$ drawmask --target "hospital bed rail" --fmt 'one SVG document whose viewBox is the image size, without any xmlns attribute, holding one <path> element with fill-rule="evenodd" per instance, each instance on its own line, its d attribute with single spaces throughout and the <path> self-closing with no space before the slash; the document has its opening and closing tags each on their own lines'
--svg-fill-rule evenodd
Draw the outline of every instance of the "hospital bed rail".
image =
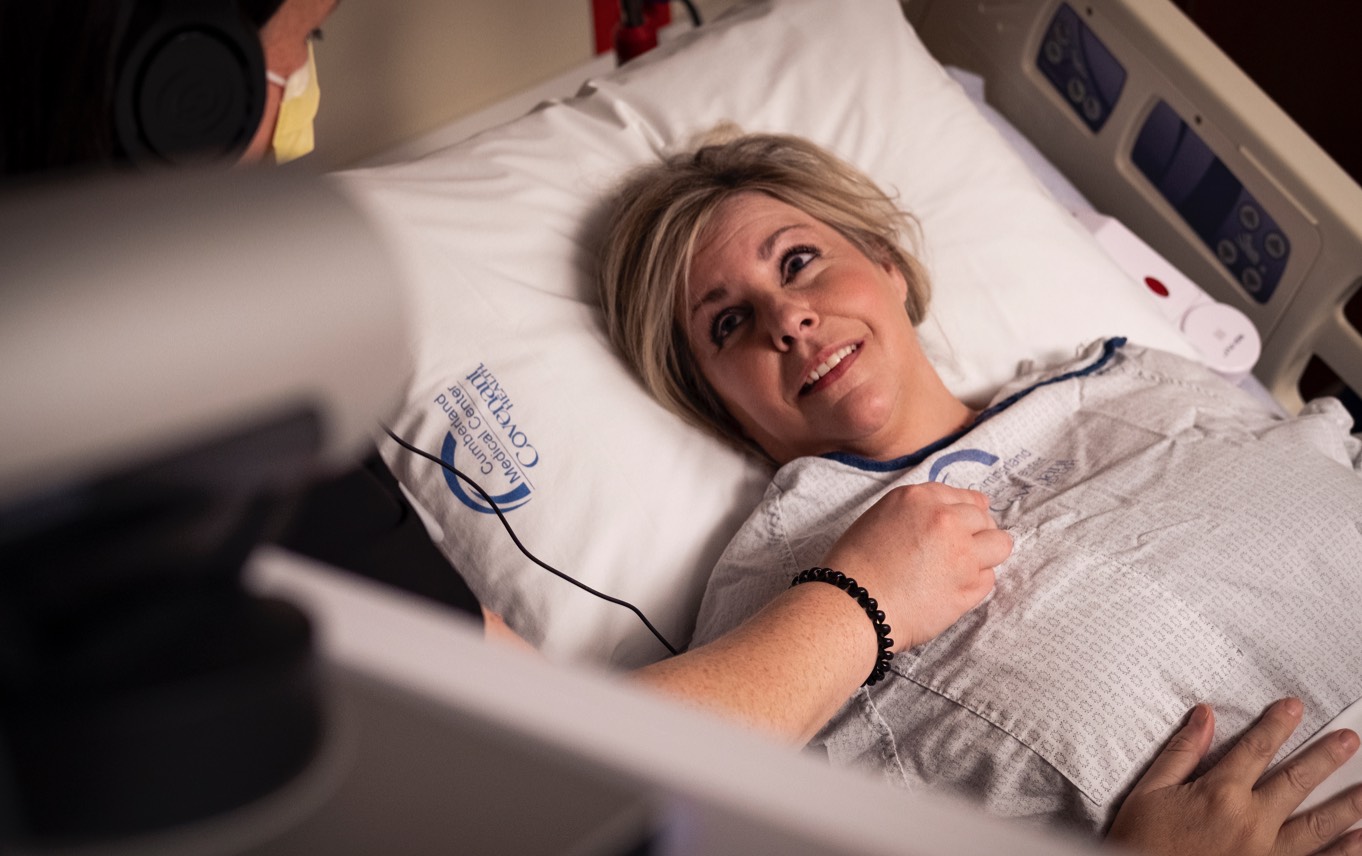
<svg viewBox="0 0 1362 856">
<path fill-rule="evenodd" d="M 1362 387 L 1362 188 L 1170 1 L 1151 0 L 901 0 L 906 16 L 938 60 L 984 76 L 987 98 L 1053 162 L 1102 211 L 1120 219 L 1213 296 L 1240 309 L 1253 321 L 1263 338 L 1263 353 L 1254 373 L 1292 413 L 1302 405 L 1301 377 L 1315 357 L 1356 393 Z"/>
</svg>

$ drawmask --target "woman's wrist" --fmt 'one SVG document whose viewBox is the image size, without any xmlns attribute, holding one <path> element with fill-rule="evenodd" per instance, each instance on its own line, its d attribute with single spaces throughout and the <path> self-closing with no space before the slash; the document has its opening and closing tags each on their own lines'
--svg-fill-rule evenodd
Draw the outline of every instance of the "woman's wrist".
<svg viewBox="0 0 1362 856">
<path fill-rule="evenodd" d="M 657 689 L 761 729 L 804 744 L 835 715 L 875 666 L 876 635 L 862 608 L 844 592 L 828 585 L 802 585 L 784 591 L 752 618 L 717 639 L 637 671 L 635 677 Z"/>
<path fill-rule="evenodd" d="M 813 582 L 828 584 L 846 593 L 864 612 L 876 634 L 876 663 L 861 686 L 873 686 L 887 675 L 890 663 L 894 655 L 893 647 L 894 641 L 889 635 L 892 629 L 874 597 L 853 578 L 831 568 L 817 566 L 805 570 L 794 576 L 791 583 L 792 588 L 801 584 Z"/>
<path fill-rule="evenodd" d="M 821 656 L 829 670 L 843 672 L 855 681 L 847 680 L 844 698 L 856 690 L 875 667 L 878 657 L 878 639 L 874 626 L 867 618 L 864 609 L 843 591 L 829 585 L 796 585 L 788 589 L 776 600 L 803 617 L 803 623 L 816 623 L 819 628 L 818 641 L 824 652 Z"/>
<path fill-rule="evenodd" d="M 833 550 L 822 560 L 821 565 L 841 572 L 849 578 L 853 578 L 877 601 L 877 610 L 884 613 L 883 622 L 892 629 L 890 650 L 896 654 L 924 640 L 909 641 L 915 632 L 906 619 L 911 617 L 901 601 L 906 593 L 901 582 L 892 578 L 892 571 L 886 573 L 886 569 L 863 561 L 852 555 L 843 555 L 846 551 Z M 854 599 L 848 598 L 853 606 L 860 608 Z"/>
</svg>

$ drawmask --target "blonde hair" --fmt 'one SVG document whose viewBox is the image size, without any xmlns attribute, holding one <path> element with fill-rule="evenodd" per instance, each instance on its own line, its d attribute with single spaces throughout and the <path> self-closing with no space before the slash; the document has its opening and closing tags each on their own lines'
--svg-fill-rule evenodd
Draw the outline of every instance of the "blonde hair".
<svg viewBox="0 0 1362 856">
<path fill-rule="evenodd" d="M 710 221 L 724 202 L 741 193 L 760 192 L 801 210 L 837 231 L 874 262 L 891 261 L 909 285 L 905 308 L 914 326 L 924 320 L 929 294 L 927 275 L 917 260 L 901 246 L 901 238 L 915 238 L 917 224 L 863 173 L 816 145 L 799 137 L 766 134 L 734 135 L 731 126 L 712 131 L 694 150 L 676 154 L 631 173 L 618 188 L 600 258 L 599 293 L 609 337 L 653 397 L 686 420 L 745 450 L 766 454 L 754 445 L 703 377 L 690 351 L 678 310 L 686 295 L 692 259 Z"/>
</svg>

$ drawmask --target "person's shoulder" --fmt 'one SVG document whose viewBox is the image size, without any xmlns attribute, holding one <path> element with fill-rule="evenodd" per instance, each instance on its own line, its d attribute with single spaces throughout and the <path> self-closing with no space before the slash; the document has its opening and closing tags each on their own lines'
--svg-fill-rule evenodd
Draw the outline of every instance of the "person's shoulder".
<svg viewBox="0 0 1362 856">
<path fill-rule="evenodd" d="M 1237 384 L 1197 360 L 1154 348 L 1131 343 L 1125 346 L 1113 370 L 1131 381 L 1132 387 L 1142 386 L 1157 387 L 1176 395 L 1197 400 L 1203 408 L 1222 408 L 1245 417 L 1275 419 L 1282 415 L 1280 408 L 1271 403 L 1269 394 L 1259 386 L 1260 394 L 1255 394 L 1246 384 Z"/>
<path fill-rule="evenodd" d="M 1129 359 L 1127 352 L 1132 346 L 1125 338 L 1116 337 L 1092 341 L 1078 346 L 1070 353 L 1054 352 L 1018 362 L 1017 373 L 995 393 L 986 410 L 991 410 L 1028 394 L 1036 388 L 1071 379 L 1088 376 L 1110 370 L 1113 366 Z"/>
<path fill-rule="evenodd" d="M 1234 385 L 1199 362 L 1171 352 L 1143 345 L 1121 336 L 1092 341 L 1076 348 L 1073 354 L 1040 361 L 1033 360 L 1021 363 L 1016 377 L 1002 388 L 994 399 L 998 401 L 1033 387 L 1065 380 L 1123 379 L 1138 383 L 1171 384 L 1203 388 L 1210 393 L 1235 389 Z"/>
</svg>

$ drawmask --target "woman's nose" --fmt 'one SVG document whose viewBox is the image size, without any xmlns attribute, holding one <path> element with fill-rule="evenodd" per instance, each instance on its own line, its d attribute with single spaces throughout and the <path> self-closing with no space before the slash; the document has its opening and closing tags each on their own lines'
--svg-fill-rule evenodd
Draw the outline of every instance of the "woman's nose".
<svg viewBox="0 0 1362 856">
<path fill-rule="evenodd" d="M 807 306 L 798 301 L 790 300 L 782 295 L 772 300 L 767 312 L 769 328 L 772 340 L 778 351 L 789 351 L 802 336 L 806 335 L 817 327 L 817 315 Z"/>
</svg>

